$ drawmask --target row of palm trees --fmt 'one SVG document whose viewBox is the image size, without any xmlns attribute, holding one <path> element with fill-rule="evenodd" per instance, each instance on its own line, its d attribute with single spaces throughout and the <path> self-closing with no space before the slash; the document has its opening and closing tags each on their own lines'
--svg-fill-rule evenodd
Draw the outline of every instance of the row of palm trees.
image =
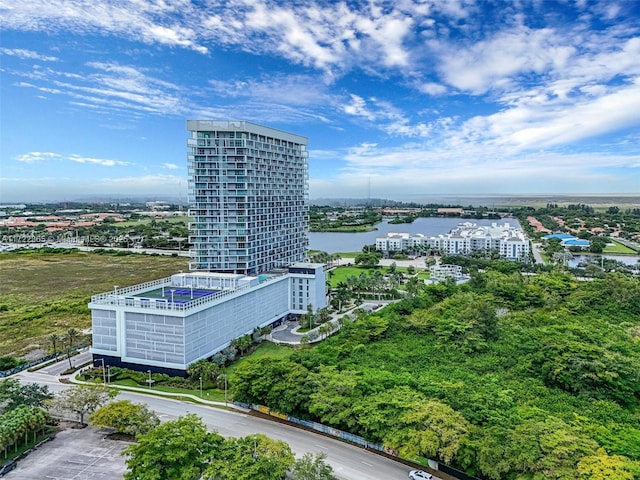
<svg viewBox="0 0 640 480">
<path fill-rule="evenodd" d="M 359 276 L 353 275 L 349 276 L 343 281 L 339 282 L 334 289 L 329 288 L 330 302 L 335 309 L 341 310 L 344 304 L 355 298 L 358 298 L 364 295 L 370 296 L 370 298 L 380 300 L 384 298 L 398 298 L 403 295 L 415 295 L 419 289 L 420 281 L 418 277 L 413 274 L 413 267 L 411 270 L 408 277 L 402 272 L 396 270 L 392 264 L 387 274 L 383 274 L 381 270 L 374 270 L 368 274 L 363 272 Z"/>
<path fill-rule="evenodd" d="M 340 260 L 342 259 L 341 255 L 337 253 L 331 254 L 326 252 L 322 251 L 310 255 L 309 258 L 310 261 L 318 263 L 324 263 L 329 268 L 339 264 Z"/>
<path fill-rule="evenodd" d="M 369 274 L 363 272 L 359 276 L 351 275 L 337 285 L 336 292 L 345 291 L 349 293 L 351 297 L 361 294 L 370 294 L 372 298 L 382 299 L 382 295 L 391 294 L 393 289 L 397 289 L 404 281 L 404 274 L 397 272 L 385 275 L 379 270 L 375 270 Z"/>
<path fill-rule="evenodd" d="M 48 416 L 47 412 L 41 408 L 22 405 L 0 416 L 0 448 L 6 460 L 9 448 L 13 446 L 17 452 L 18 444 L 24 437 L 24 444 L 28 444 L 28 439 L 29 433 L 33 433 L 33 441 L 35 441 L 38 432 L 42 431 L 47 424 Z"/>
<path fill-rule="evenodd" d="M 71 353 L 76 342 L 81 336 L 81 332 L 74 328 L 68 328 L 65 336 L 54 333 L 50 334 L 47 338 L 52 347 L 54 357 L 57 357 L 59 346 L 61 351 L 65 351 L 69 362 L 69 368 L 72 368 L 71 357 Z"/>
</svg>

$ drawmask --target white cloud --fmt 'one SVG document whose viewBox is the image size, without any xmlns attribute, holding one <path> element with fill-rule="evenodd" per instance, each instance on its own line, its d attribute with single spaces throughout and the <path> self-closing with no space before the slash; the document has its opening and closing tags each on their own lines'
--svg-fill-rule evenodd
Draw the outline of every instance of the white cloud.
<svg viewBox="0 0 640 480">
<path fill-rule="evenodd" d="M 16 82 L 16 86 L 35 89 L 40 92 L 69 97 L 71 102 L 77 105 L 103 111 L 121 112 L 133 116 L 142 113 L 153 113 L 178 115 L 190 109 L 190 104 L 185 99 L 182 87 L 152 76 L 146 70 L 116 63 L 90 62 L 82 73 L 74 73 L 49 69 L 39 69 L 34 76 L 33 72 L 22 73 L 14 72 L 14 74 L 29 78 L 31 82 Z"/>
<path fill-rule="evenodd" d="M 165 162 L 167 163 L 163 163 L 162 166 L 167 169 L 172 170 L 178 169 L 181 168 L 177 165 L 173 163 L 171 163 Z"/>
<path fill-rule="evenodd" d="M 24 59 L 37 60 L 51 62 L 58 61 L 59 57 L 43 55 L 33 51 L 24 49 L 16 49 L 0 48 L 0 53 L 9 56 L 13 56 Z"/>
<path fill-rule="evenodd" d="M 179 14 L 187 24 L 191 23 L 189 19 L 194 13 L 194 8 L 189 2 L 178 0 L 165 0 L 154 2 L 115 0 L 109 3 L 86 0 L 68 0 L 62 1 L 40 0 L 31 0 L 27 2 L 15 2 L 8 8 L 4 8 L 0 17 L 0 25 L 5 29 L 14 29 L 54 33 L 63 30 L 79 35 L 106 32 L 127 38 L 139 40 L 149 44 L 157 43 L 165 45 L 188 48 L 206 54 L 207 48 L 199 44 L 195 39 L 197 35 L 193 29 L 187 26 L 169 24 L 172 16 Z"/>
<path fill-rule="evenodd" d="M 94 158 L 90 157 L 86 157 L 74 154 L 65 155 L 51 152 L 27 152 L 16 157 L 17 162 L 30 163 L 57 161 L 68 161 L 81 164 L 90 164 L 110 167 L 113 166 L 127 166 L 132 165 L 132 163 L 118 160 Z"/>
<path fill-rule="evenodd" d="M 508 31 L 500 31 L 491 39 L 477 42 L 467 48 L 439 43 L 433 43 L 432 48 L 442 51 L 440 69 L 445 80 L 454 87 L 477 95 L 485 93 L 490 90 L 502 90 L 511 87 L 518 75 L 530 73 L 542 74 L 551 67 L 562 68 L 575 50 L 572 46 L 563 44 L 552 29 L 533 30 L 526 27 L 519 27 Z"/>
</svg>

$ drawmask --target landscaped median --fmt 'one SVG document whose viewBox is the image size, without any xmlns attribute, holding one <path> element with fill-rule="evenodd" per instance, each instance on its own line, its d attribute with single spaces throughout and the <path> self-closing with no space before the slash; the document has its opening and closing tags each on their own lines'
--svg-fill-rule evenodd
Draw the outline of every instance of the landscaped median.
<svg viewBox="0 0 640 480">
<path fill-rule="evenodd" d="M 93 381 L 87 381 L 78 379 L 77 377 L 87 372 L 92 367 L 81 369 L 68 377 L 70 383 L 81 385 L 100 385 L 124 391 L 129 391 L 149 395 L 153 395 L 180 400 L 189 401 L 206 405 L 218 408 L 231 408 L 245 412 L 249 411 L 245 408 L 228 401 L 212 400 L 206 399 L 199 395 L 192 393 L 187 393 L 191 390 L 168 387 L 157 386 L 145 387 L 129 385 L 124 385 L 118 382 L 100 383 Z"/>
</svg>

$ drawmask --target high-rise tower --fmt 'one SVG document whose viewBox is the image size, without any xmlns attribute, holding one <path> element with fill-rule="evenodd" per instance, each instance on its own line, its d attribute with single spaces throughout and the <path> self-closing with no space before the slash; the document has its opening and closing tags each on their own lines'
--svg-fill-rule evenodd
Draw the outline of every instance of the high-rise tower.
<svg viewBox="0 0 640 480">
<path fill-rule="evenodd" d="M 307 138 L 245 121 L 221 121 L 187 120 L 187 128 L 191 134 L 188 140 L 188 172 L 190 211 L 193 221 L 190 225 L 190 241 L 193 245 L 190 269 L 255 275 L 304 260 L 308 246 L 308 167 Z"/>
</svg>

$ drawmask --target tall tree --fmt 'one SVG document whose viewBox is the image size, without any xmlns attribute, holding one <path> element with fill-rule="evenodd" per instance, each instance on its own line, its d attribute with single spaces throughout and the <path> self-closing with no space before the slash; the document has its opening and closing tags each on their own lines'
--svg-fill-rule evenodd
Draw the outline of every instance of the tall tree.
<svg viewBox="0 0 640 480">
<path fill-rule="evenodd" d="M 318 454 L 305 453 L 303 457 L 296 460 L 291 470 L 288 478 L 291 480 L 339 480 L 333 474 L 333 470 L 331 466 L 325 462 L 326 458 L 326 454 L 322 453 Z"/>
<path fill-rule="evenodd" d="M 241 438 L 225 440 L 216 453 L 210 460 L 209 464 L 204 472 L 203 477 L 219 480 L 280 480 L 284 478 L 287 471 L 294 464 L 295 458 L 288 444 L 280 440 L 275 440 L 261 434 L 256 434 Z"/>
<path fill-rule="evenodd" d="M 68 341 L 67 349 L 67 356 L 69 364 L 69 368 L 72 369 L 71 356 L 71 352 L 73 348 L 75 340 L 80 336 L 80 332 L 74 328 L 69 328 L 66 333 L 67 335 L 67 343 Z"/>
<path fill-rule="evenodd" d="M 84 425 L 85 416 L 92 413 L 111 399 L 118 395 L 119 391 L 96 385 L 94 386 L 77 386 L 62 391 L 56 394 L 55 397 L 48 402 L 49 409 L 58 412 L 69 412 L 77 415 L 79 422 Z"/>
<path fill-rule="evenodd" d="M 34 383 L 22 384 L 12 377 L 4 380 L 0 381 L 0 415 L 4 412 L 12 410 L 20 406 L 41 407 L 45 405 L 46 400 L 50 399 L 54 396 L 49 390 L 48 386 L 44 385 L 39 385 Z"/>
<path fill-rule="evenodd" d="M 62 338 L 60 335 L 53 333 L 54 334 L 50 334 L 47 338 L 50 343 L 51 343 L 52 348 L 54 357 L 58 356 L 57 355 L 57 346 L 61 344 Z"/>
<path fill-rule="evenodd" d="M 124 476 L 125 480 L 199 480 L 211 459 L 225 440 L 216 433 L 208 432 L 201 419 L 194 414 L 189 414 L 174 421 L 166 422 L 137 437 L 137 443 L 131 445 L 123 451 L 129 471 Z"/>
</svg>

